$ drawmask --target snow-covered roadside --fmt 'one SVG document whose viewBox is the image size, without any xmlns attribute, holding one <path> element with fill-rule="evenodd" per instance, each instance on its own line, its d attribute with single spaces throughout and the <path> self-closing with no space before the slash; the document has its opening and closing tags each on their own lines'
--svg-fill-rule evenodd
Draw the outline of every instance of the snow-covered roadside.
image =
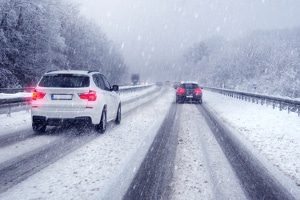
<svg viewBox="0 0 300 200">
<path fill-rule="evenodd" d="M 282 172 L 288 176 L 300 187 L 300 117 L 298 117 L 297 113 L 289 113 L 286 111 L 279 111 L 279 109 L 273 109 L 272 106 L 261 105 L 244 101 L 208 91 L 204 91 L 204 102 L 210 109 L 214 110 L 221 119 L 221 120 L 234 129 L 250 142 L 253 146 L 256 149 L 274 165 L 279 168 Z"/>
<path fill-rule="evenodd" d="M 112 129 L 108 129 L 106 133 L 63 158 L 19 184 L 0 195 L 0 199 L 118 199 L 125 191 L 143 159 L 157 132 L 173 100 L 173 90 L 169 90 L 164 99 L 160 98 L 155 102 L 139 110 L 134 114 L 130 115 L 123 120 L 120 125 Z"/>
<path fill-rule="evenodd" d="M 8 99 L 12 98 L 25 97 L 31 97 L 32 95 L 32 93 L 28 92 L 20 92 L 12 94 L 0 93 L 0 99 Z"/>
<path fill-rule="evenodd" d="M 7 114 L 0 114 L 0 136 L 5 135 L 12 132 L 26 129 L 31 128 L 31 117 L 30 112 L 29 110 L 21 111 L 11 113 L 11 116 L 7 116 Z"/>
</svg>

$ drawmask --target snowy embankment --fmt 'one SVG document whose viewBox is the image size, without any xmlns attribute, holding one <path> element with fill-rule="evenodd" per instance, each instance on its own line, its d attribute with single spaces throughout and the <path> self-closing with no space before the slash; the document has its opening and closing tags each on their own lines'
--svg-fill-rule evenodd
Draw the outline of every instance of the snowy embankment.
<svg viewBox="0 0 300 200">
<path fill-rule="evenodd" d="M 281 111 L 278 109 L 273 109 L 271 105 L 264 105 L 248 102 L 205 90 L 204 98 L 205 104 L 212 110 L 213 110 L 222 121 L 242 136 L 257 150 L 268 160 L 282 172 L 291 178 L 298 187 L 300 187 L 300 117 L 295 113 L 289 113 L 285 110 Z"/>
</svg>

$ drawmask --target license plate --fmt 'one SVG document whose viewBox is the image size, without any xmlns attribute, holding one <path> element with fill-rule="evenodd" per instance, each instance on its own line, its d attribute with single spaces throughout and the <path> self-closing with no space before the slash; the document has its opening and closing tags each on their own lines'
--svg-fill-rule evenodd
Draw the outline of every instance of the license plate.
<svg viewBox="0 0 300 200">
<path fill-rule="evenodd" d="M 193 98 L 193 96 L 189 95 L 190 96 L 185 96 L 188 98 Z"/>
<path fill-rule="evenodd" d="M 52 100 L 72 100 L 72 95 L 70 94 L 52 94 L 51 97 Z"/>
</svg>

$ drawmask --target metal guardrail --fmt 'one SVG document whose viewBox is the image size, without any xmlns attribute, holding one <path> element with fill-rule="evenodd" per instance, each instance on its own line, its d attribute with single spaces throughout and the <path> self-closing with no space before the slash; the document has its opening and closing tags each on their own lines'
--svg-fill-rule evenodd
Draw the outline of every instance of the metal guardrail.
<svg viewBox="0 0 300 200">
<path fill-rule="evenodd" d="M 143 85 L 127 86 L 119 86 L 119 91 L 122 92 L 133 92 L 142 90 L 149 87 L 153 86 L 153 84 L 149 84 L 147 85 Z"/>
<path fill-rule="evenodd" d="M 277 107 L 280 111 L 285 110 L 289 111 L 287 113 L 294 112 L 298 113 L 298 116 L 300 116 L 300 101 L 291 99 L 287 99 L 278 97 L 274 97 L 265 95 L 236 91 L 225 89 L 216 88 L 210 87 L 202 87 L 205 89 L 212 91 L 217 92 L 224 95 L 243 100 L 263 105 L 265 104 L 268 105 L 272 105 L 273 109 Z"/>
<path fill-rule="evenodd" d="M 32 92 L 34 89 L 34 87 L 27 87 L 25 88 L 0 88 L 0 93 L 10 94 L 14 94 L 20 92 Z"/>
<path fill-rule="evenodd" d="M 2 113 L 6 113 L 8 115 L 6 116 L 11 116 L 11 113 L 13 109 L 17 109 L 16 110 L 20 109 L 25 106 L 29 108 L 29 106 L 31 102 L 31 97 L 16 97 L 14 98 L 10 98 L 0 99 L 0 114 Z M 153 84 L 149 84 L 150 85 L 125 86 L 120 86 L 119 88 L 119 92 L 121 93 L 134 92 L 142 90 L 147 88 L 153 86 Z M 10 94 L 14 94 L 20 92 L 31 92 L 35 89 L 30 87 L 31 88 L 0 88 L 0 93 Z M 1 113 L 1 110 L 5 110 L 6 111 L 2 111 Z"/>
</svg>

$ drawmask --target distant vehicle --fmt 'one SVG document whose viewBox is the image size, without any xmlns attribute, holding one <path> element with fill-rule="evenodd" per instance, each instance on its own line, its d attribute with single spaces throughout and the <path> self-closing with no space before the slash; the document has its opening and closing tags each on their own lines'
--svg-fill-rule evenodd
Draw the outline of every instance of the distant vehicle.
<svg viewBox="0 0 300 200">
<path fill-rule="evenodd" d="M 191 82 L 186 82 L 184 83 L 183 83 L 177 88 L 176 93 L 176 103 L 193 102 L 197 103 L 202 104 L 202 90 L 197 83 Z"/>
<path fill-rule="evenodd" d="M 31 110 L 32 120 L 32 127 L 35 132 L 44 132 L 47 125 L 52 126 L 57 126 L 65 124 L 73 124 L 82 127 L 90 124 L 95 126 L 96 130 L 102 133 L 106 132 L 106 127 L 107 121 L 114 120 L 118 125 L 121 120 L 121 103 L 119 95 L 115 92 L 119 89 L 118 85 L 114 85 L 111 87 L 105 76 L 99 72 L 93 71 L 66 70 L 49 72 L 43 75 L 32 95 L 32 106 Z"/>
<path fill-rule="evenodd" d="M 165 81 L 165 85 L 169 86 L 170 85 L 170 81 Z"/>
<path fill-rule="evenodd" d="M 180 86 L 180 82 L 173 82 L 173 88 L 176 89 Z"/>
<path fill-rule="evenodd" d="M 131 78 L 132 85 L 139 85 L 140 83 L 140 78 L 139 74 L 133 74 L 132 73 Z"/>
<path fill-rule="evenodd" d="M 156 85 L 159 86 L 163 86 L 163 82 L 158 81 L 157 83 L 156 81 Z"/>
</svg>

